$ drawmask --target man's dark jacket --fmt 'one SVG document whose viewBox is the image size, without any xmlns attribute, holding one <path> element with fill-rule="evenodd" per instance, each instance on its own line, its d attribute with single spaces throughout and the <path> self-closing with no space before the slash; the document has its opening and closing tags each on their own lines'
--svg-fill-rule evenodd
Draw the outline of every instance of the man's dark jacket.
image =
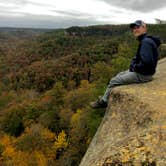
<svg viewBox="0 0 166 166">
<path fill-rule="evenodd" d="M 148 34 L 144 34 L 140 36 L 139 35 L 138 39 L 140 43 L 139 42 L 139 46 L 137 52 L 130 65 L 130 70 L 131 72 L 135 72 L 139 73 L 143 75 L 152 75 L 156 72 L 155 71 L 157 65 L 158 55 L 158 49 L 157 49 L 161 43 L 159 38 L 151 36 L 146 35 Z"/>
</svg>

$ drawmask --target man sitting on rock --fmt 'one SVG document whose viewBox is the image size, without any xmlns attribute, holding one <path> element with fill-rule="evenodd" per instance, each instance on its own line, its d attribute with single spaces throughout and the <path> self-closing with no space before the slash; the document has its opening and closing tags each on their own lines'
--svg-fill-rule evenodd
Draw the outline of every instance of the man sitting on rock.
<svg viewBox="0 0 166 166">
<path fill-rule="evenodd" d="M 155 73 L 158 59 L 158 51 L 157 49 L 161 43 L 159 39 L 159 38 L 147 35 L 147 31 L 146 24 L 141 20 L 134 21 L 136 22 L 130 24 L 130 29 L 131 27 L 134 36 L 138 39 L 139 43 L 139 45 L 135 56 L 132 60 L 128 71 L 121 72 L 111 79 L 109 83 L 103 96 L 96 101 L 95 102 L 91 102 L 90 105 L 93 108 L 106 108 L 108 103 L 109 95 L 113 87 L 121 85 L 129 84 L 134 83 L 141 83 L 151 81 L 152 79 L 153 74 Z"/>
</svg>

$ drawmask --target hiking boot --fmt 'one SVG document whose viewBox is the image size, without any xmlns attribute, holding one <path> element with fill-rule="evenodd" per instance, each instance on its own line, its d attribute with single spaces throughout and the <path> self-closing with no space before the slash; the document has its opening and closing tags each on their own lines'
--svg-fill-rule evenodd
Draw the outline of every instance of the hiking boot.
<svg viewBox="0 0 166 166">
<path fill-rule="evenodd" d="M 92 102 L 91 101 L 90 106 L 95 109 L 98 108 L 106 108 L 107 107 L 107 103 L 101 99 L 96 100 L 98 101 Z"/>
</svg>

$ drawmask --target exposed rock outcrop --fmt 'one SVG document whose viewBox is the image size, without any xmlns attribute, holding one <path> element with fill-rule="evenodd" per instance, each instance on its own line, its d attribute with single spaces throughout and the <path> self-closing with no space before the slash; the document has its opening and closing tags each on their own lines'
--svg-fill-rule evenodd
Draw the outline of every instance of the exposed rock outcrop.
<svg viewBox="0 0 166 166">
<path fill-rule="evenodd" d="M 116 87 L 111 94 L 109 104 L 102 122 L 87 151 L 80 164 L 80 166 L 107 166 L 122 165 L 128 166 L 132 165 L 137 166 L 141 165 L 162 166 L 166 166 L 166 57 L 165 59 L 160 60 L 157 68 L 157 72 L 154 77 L 154 80 L 150 82 L 142 84 L 135 84 L 123 86 Z"/>
</svg>

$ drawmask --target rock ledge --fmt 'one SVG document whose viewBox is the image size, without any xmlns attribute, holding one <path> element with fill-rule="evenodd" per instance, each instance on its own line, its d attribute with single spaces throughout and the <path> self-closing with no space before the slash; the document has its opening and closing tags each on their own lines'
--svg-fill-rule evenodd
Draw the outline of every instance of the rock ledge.
<svg viewBox="0 0 166 166">
<path fill-rule="evenodd" d="M 157 69 L 157 71 L 152 82 L 141 84 L 135 84 L 124 86 L 116 87 L 111 94 L 109 104 L 104 117 L 87 151 L 80 164 L 80 166 L 113 166 L 117 165 L 126 166 L 140 166 L 144 165 L 149 166 L 166 166 L 166 57 L 165 59 L 160 60 Z"/>
</svg>

